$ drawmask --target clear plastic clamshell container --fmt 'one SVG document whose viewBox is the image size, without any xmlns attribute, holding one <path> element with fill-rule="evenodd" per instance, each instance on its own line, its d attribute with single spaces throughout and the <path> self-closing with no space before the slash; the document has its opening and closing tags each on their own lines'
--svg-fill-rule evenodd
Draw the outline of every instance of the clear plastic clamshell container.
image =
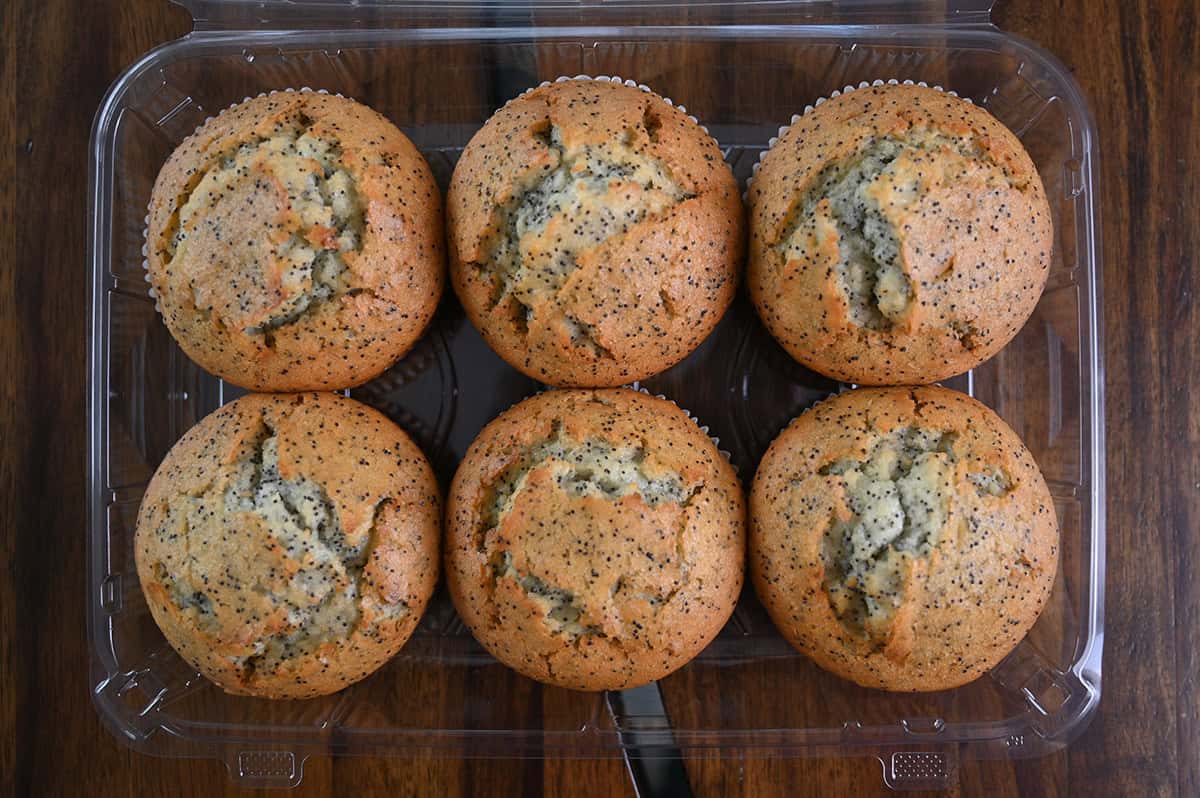
<svg viewBox="0 0 1200 798">
<path fill-rule="evenodd" d="M 948 2 L 949 11 L 926 13 L 920 5 L 874 1 L 701 3 L 454 2 L 440 5 L 364 0 L 350 8 L 320 0 L 189 0 L 196 31 L 145 55 L 112 86 L 98 112 L 92 138 L 89 258 L 91 277 L 88 624 L 92 695 L 104 724 L 135 749 L 165 756 L 219 758 L 246 784 L 297 784 L 311 755 L 626 757 L 649 765 L 671 757 L 814 756 L 878 757 L 890 787 L 950 787 L 961 757 L 1023 757 L 1061 748 L 1080 732 L 1100 699 L 1104 572 L 1104 460 L 1095 129 L 1078 87 L 1053 57 L 989 24 L 989 0 Z M 195 673 L 163 640 L 144 602 L 133 563 L 133 524 L 145 484 L 168 449 L 192 424 L 238 393 L 187 360 L 159 320 L 143 279 L 142 236 L 152 181 L 169 152 L 205 118 L 259 91 L 303 86 L 343 93 L 377 109 L 401 127 L 426 155 L 443 189 L 463 145 L 497 107 L 541 80 L 578 74 L 630 77 L 687 106 L 713 132 L 740 181 L 780 126 L 818 97 L 866 79 L 912 79 L 951 88 L 987 109 L 1017 133 L 1039 167 L 1053 210 L 1056 238 L 1049 284 L 1032 318 L 1008 348 L 972 372 L 946 382 L 995 408 L 1031 448 L 1050 485 L 1062 530 L 1060 571 L 1047 607 L 1027 639 L 989 674 L 964 688 L 917 696 L 866 690 L 827 674 L 787 646 L 748 587 L 724 632 L 689 666 L 651 687 L 619 693 L 587 694 L 540 686 L 495 662 L 473 641 L 440 588 L 414 637 L 382 671 L 338 694 L 313 700 L 278 702 L 228 696 Z M 795 414 L 842 387 L 797 365 L 772 341 L 742 295 L 709 339 L 683 363 L 643 384 L 695 413 L 720 440 L 747 482 L 767 444 Z M 382 377 L 349 393 L 397 420 L 428 453 L 445 485 L 474 435 L 499 412 L 541 387 L 504 364 L 483 342 L 449 295 L 430 330 L 410 355 Z"/>
</svg>

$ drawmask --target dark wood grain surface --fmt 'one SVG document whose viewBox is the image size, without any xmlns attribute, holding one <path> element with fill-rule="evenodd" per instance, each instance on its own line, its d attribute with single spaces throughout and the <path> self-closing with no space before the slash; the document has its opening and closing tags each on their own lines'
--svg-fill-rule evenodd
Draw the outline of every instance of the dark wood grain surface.
<svg viewBox="0 0 1200 798">
<path fill-rule="evenodd" d="M 958 790 L 964 795 L 1200 795 L 1200 365 L 1200 317 L 1194 264 L 1200 243 L 1200 9 L 1194 0 L 1139 2 L 1120 0 L 1012 0 L 999 3 L 993 17 L 1000 27 L 1036 41 L 1066 62 L 1090 100 L 1100 133 L 1108 451 L 1108 552 L 1104 691 L 1099 713 L 1083 736 L 1065 752 L 1032 761 L 964 761 Z M 88 698 L 84 608 L 87 140 L 94 112 L 106 88 L 123 68 L 154 46 L 188 32 L 188 15 L 163 0 L 6 0 L 3 13 L 0 118 L 0 452 L 0 722 L 0 792 L 6 795 L 216 795 L 237 792 L 218 762 L 154 759 L 131 753 L 102 729 Z M 296 795 L 624 795 L 633 791 L 620 761 L 313 759 Z M 688 761 L 688 778 L 696 795 L 867 795 L 881 791 L 879 771 L 857 760 Z"/>
</svg>

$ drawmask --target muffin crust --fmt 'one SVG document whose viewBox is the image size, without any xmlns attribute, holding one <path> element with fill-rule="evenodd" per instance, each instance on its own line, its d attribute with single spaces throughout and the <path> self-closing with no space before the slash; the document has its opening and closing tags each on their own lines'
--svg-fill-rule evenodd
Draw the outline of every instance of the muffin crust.
<svg viewBox="0 0 1200 798">
<path fill-rule="evenodd" d="M 748 286 L 758 312 L 770 331 L 797 361 L 834 379 L 868 385 L 929 383 L 969 370 L 995 354 L 1016 335 L 1034 309 L 1047 279 L 1053 238 L 1051 214 L 1037 170 L 1015 136 L 986 111 L 947 93 L 915 85 L 878 85 L 850 91 L 818 105 L 791 125 L 766 154 L 747 194 L 752 225 Z"/>
<path fill-rule="evenodd" d="M 796 418 L 773 443 L 760 464 L 751 493 L 751 568 L 755 589 L 784 637 L 821 667 L 865 686 L 906 692 L 946 689 L 972 681 L 1002 659 L 1029 631 L 1050 593 L 1057 567 L 1058 527 L 1052 499 L 1033 458 L 1012 430 L 989 409 L 963 394 L 938 387 L 859 389 L 833 397 Z"/>
<path fill-rule="evenodd" d="M 744 501 L 736 475 L 710 439 L 674 404 L 625 389 L 550 391 L 522 402 L 489 424 L 476 439 L 455 476 L 448 501 L 446 556 L 447 581 L 457 610 L 479 641 L 503 663 L 539 681 L 579 690 L 623 689 L 659 679 L 688 662 L 717 634 L 733 610 L 741 587 L 744 558 Z"/>
<path fill-rule="evenodd" d="M 419 449 L 388 418 L 353 400 L 332 394 L 250 395 L 223 406 L 196 425 L 173 447 L 153 477 L 141 504 L 135 537 L 135 554 L 139 578 L 155 621 L 178 653 L 227 692 L 275 698 L 301 698 L 334 692 L 372 673 L 402 647 L 420 618 L 437 579 L 440 500 L 432 471 Z"/>
<path fill-rule="evenodd" d="M 515 99 L 495 114 L 469 143 L 455 169 L 447 199 L 452 282 L 469 316 L 496 353 L 534 379 L 553 385 L 598 387 L 625 384 L 662 371 L 685 357 L 708 335 L 733 299 L 743 248 L 743 222 L 735 181 L 714 140 L 680 110 L 653 93 L 616 82 L 579 79 L 546 84 Z"/>
<path fill-rule="evenodd" d="M 405 354 L 423 332 L 436 307 L 443 285 L 441 198 L 427 164 L 409 140 L 385 118 L 352 100 L 320 93 L 288 91 L 246 100 L 208 121 L 175 150 L 159 174 L 151 197 L 146 265 L 166 325 L 187 354 L 204 369 L 251 390 L 345 389 L 373 378 Z"/>
</svg>

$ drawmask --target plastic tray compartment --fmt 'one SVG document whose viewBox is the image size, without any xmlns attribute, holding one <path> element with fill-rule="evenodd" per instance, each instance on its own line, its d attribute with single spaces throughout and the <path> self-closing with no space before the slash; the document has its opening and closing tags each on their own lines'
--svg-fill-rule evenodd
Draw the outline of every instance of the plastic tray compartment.
<svg viewBox="0 0 1200 798">
<path fill-rule="evenodd" d="M 877 757 L 889 786 L 950 787 L 960 757 L 1027 757 L 1063 746 L 1081 729 L 1100 697 L 1104 534 L 1104 466 L 1094 127 L 1077 87 L 1051 56 L 987 24 L 987 2 L 968 2 L 939 17 L 868 3 L 811 3 L 657 9 L 694 18 L 686 24 L 657 25 L 647 6 L 450 4 L 441 20 L 406 5 L 362 5 L 351 15 L 322 3 L 194 2 L 197 32 L 149 53 L 114 83 L 95 120 L 91 166 L 91 287 L 88 627 L 94 704 L 107 727 L 138 750 L 169 756 L 220 758 L 245 783 L 295 785 L 310 755 L 619 756 L 641 759 L 744 755 Z M 824 673 L 786 645 L 748 589 L 727 628 L 692 664 L 654 686 L 624 693 L 584 694 L 543 687 L 495 663 L 470 637 L 440 589 L 410 644 L 379 673 L 333 697 L 288 703 L 230 697 L 195 674 L 165 643 L 142 600 L 133 560 L 133 524 L 145 484 L 167 450 L 188 427 L 237 393 L 189 362 L 156 316 L 143 276 L 142 236 L 151 184 L 168 152 L 208 116 L 245 97 L 272 89 L 305 86 L 339 92 L 366 102 L 398 124 L 424 152 L 444 188 L 461 148 L 498 105 L 541 80 L 580 73 L 635 78 L 685 106 L 709 126 L 741 181 L 779 126 L 817 98 L 849 84 L 880 78 L 923 80 L 955 90 L 991 111 L 1022 138 L 1045 181 L 1057 233 L 1046 294 L 1014 343 L 972 373 L 947 381 L 996 409 L 1027 442 L 1048 479 L 1062 528 L 1061 567 L 1048 606 L 1026 641 L 990 674 L 961 689 L 925 695 L 895 695 L 862 689 Z M 671 396 L 709 425 L 748 482 L 766 445 L 794 415 L 842 386 L 800 368 L 766 335 L 743 295 L 697 353 L 644 387 Z M 403 363 L 351 394 L 381 409 L 406 428 L 430 456 L 444 485 L 475 433 L 496 414 L 539 387 L 494 357 L 449 296 L 430 331 Z"/>
</svg>

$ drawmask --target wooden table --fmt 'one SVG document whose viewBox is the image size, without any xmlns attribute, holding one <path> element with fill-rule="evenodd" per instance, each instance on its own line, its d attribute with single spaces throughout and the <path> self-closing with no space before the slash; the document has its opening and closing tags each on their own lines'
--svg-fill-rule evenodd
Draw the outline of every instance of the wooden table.
<svg viewBox="0 0 1200 798">
<path fill-rule="evenodd" d="M 1200 5 L 1193 1 L 1010 0 L 995 10 L 994 21 L 1049 48 L 1071 68 L 1092 104 L 1100 130 L 1109 459 L 1107 631 L 1103 701 L 1089 729 L 1069 750 L 1041 760 L 963 763 L 963 794 L 1200 795 L 1200 352 L 1200 314 L 1193 263 L 1200 246 Z M 215 762 L 159 760 L 131 753 L 102 730 L 87 695 L 87 649 L 84 632 L 84 504 L 87 139 L 98 101 L 121 69 L 152 47 L 188 32 L 188 14 L 162 0 L 8 0 L 3 6 L 3 98 L 0 108 L 0 231 L 0 466 L 0 724 L 0 783 L 5 794 L 211 795 L 234 792 L 223 767 Z M 631 794 L 630 781 L 621 762 L 340 760 L 310 759 L 299 795 L 388 793 L 394 795 Z M 881 790 L 879 775 L 857 760 L 771 760 L 696 763 L 687 774 L 696 795 L 866 795 Z"/>
</svg>

